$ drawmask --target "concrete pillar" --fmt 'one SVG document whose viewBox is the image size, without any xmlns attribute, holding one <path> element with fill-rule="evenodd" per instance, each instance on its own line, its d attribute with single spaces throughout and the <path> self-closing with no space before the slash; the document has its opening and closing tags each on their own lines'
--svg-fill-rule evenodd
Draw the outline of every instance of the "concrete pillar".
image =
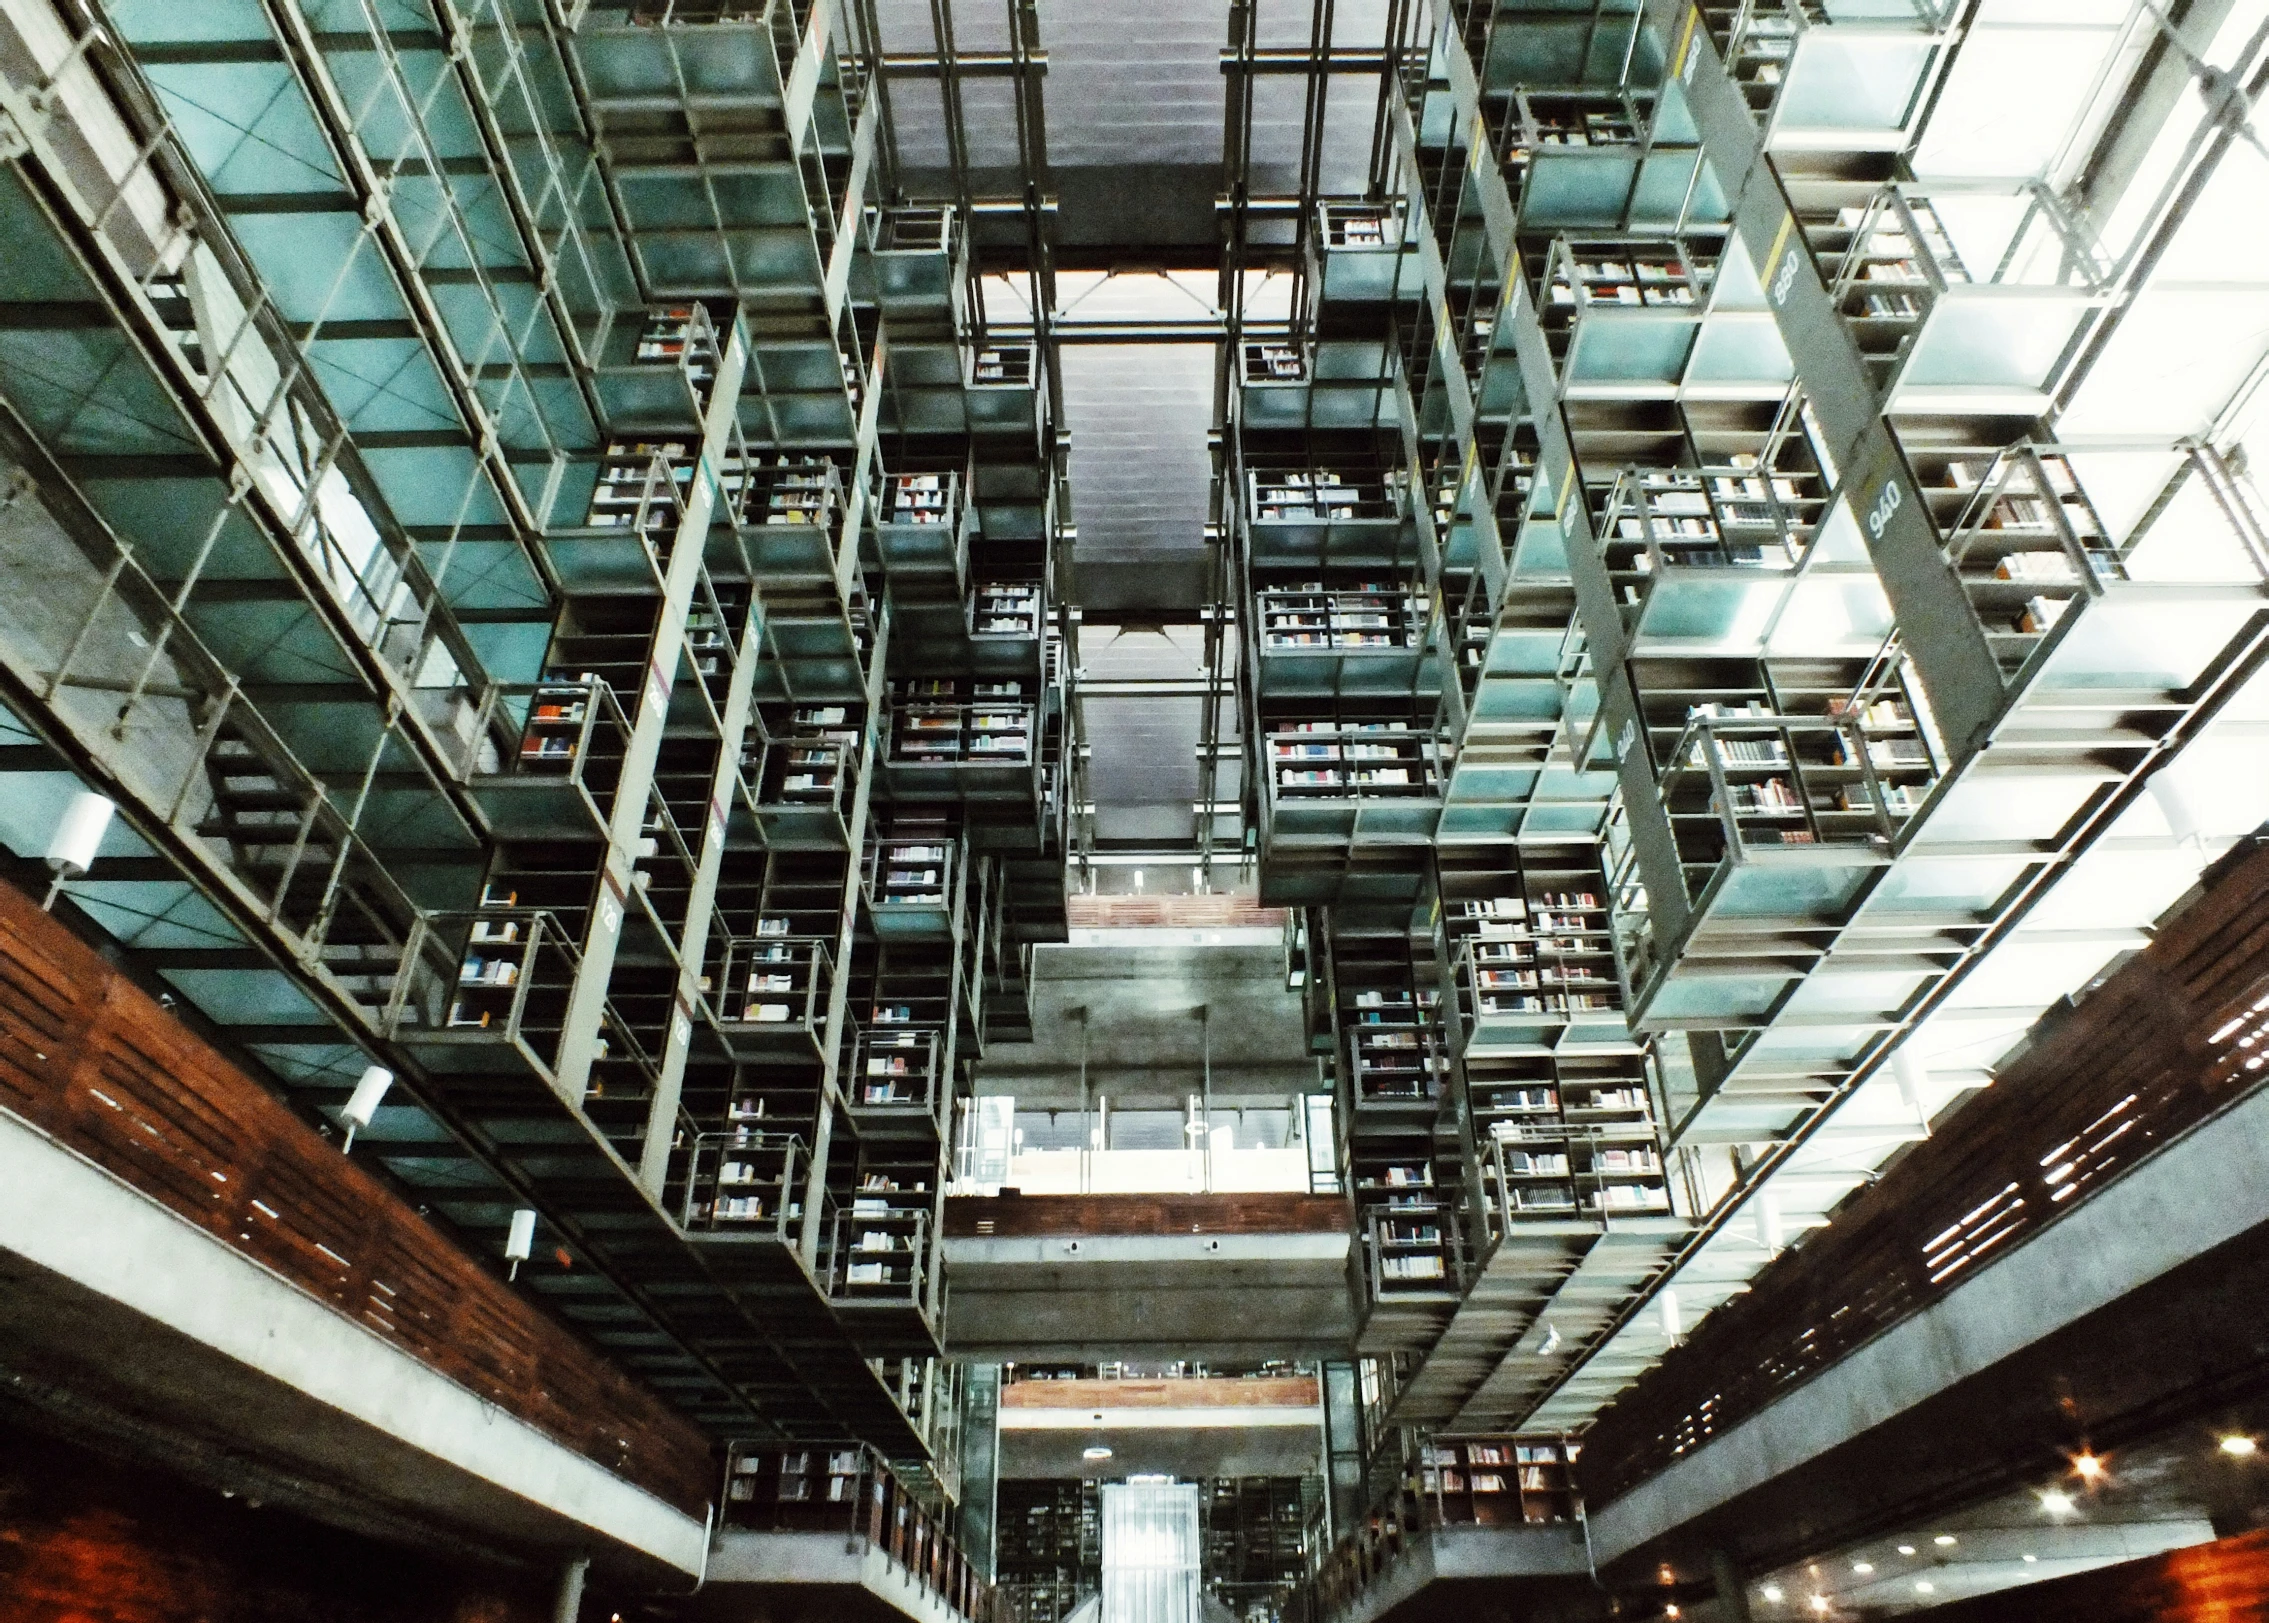
<svg viewBox="0 0 2269 1623">
<path fill-rule="evenodd" d="M 577 1556 L 566 1562 L 562 1569 L 555 1598 L 553 1623 L 576 1623 L 581 1606 L 587 1573 L 590 1563 L 587 1556 Z"/>
<path fill-rule="evenodd" d="M 1723 1623 L 1754 1623 L 1742 1577 L 1728 1552 L 1717 1549 L 1711 1553 L 1710 1562 L 1719 1615 Z"/>
</svg>

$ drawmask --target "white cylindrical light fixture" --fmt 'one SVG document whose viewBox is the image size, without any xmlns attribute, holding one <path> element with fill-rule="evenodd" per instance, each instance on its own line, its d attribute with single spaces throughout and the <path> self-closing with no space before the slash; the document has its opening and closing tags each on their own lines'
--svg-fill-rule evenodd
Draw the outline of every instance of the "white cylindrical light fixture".
<svg viewBox="0 0 2269 1623">
<path fill-rule="evenodd" d="M 391 1069 L 373 1063 L 363 1071 L 348 1101 L 341 1111 L 341 1119 L 346 1125 L 345 1149 L 350 1150 L 356 1132 L 370 1126 L 376 1112 L 395 1078 Z"/>
<path fill-rule="evenodd" d="M 1929 1073 L 1920 1056 L 1908 1046 L 1902 1046 L 1892 1054 L 1891 1069 L 1903 1103 L 1920 1125 L 1927 1129 L 1930 1121 L 1929 1105 L 1925 1091 Z"/>
<path fill-rule="evenodd" d="M 2203 836 L 2202 818 L 2195 800 L 2178 771 L 2180 763 L 2174 762 L 2154 773 L 2146 781 L 2144 787 L 2166 821 L 2171 835 L 2178 844 L 2195 846 L 2201 844 Z"/>
<path fill-rule="evenodd" d="M 510 1264 L 510 1277 L 516 1279 L 517 1267 L 532 1256 L 537 1214 L 533 1209 L 522 1208 L 514 1211 L 511 1218 L 504 1253 Z"/>
<path fill-rule="evenodd" d="M 1666 1288 L 1659 1293 L 1657 1301 L 1660 1327 L 1665 1339 L 1674 1344 L 1681 1340 L 1683 1325 L 1681 1309 L 1676 1289 Z"/>
<path fill-rule="evenodd" d="M 81 877 L 90 870 L 116 811 L 115 803 L 105 795 L 83 789 L 74 795 L 57 824 L 46 851 L 45 862 L 56 875 L 42 907 L 49 908 L 66 880 Z"/>
<path fill-rule="evenodd" d="M 45 854 L 46 865 L 63 877 L 78 878 L 90 870 L 116 811 L 115 802 L 100 793 L 82 790 L 74 795 L 58 823 Z"/>
</svg>

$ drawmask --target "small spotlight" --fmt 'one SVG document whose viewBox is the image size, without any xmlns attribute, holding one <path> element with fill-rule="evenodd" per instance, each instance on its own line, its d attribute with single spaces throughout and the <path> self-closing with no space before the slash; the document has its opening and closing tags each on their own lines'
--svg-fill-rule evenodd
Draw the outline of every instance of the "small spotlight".
<svg viewBox="0 0 2269 1623">
<path fill-rule="evenodd" d="M 2060 1490 L 2051 1489 L 2042 1492 L 2039 1497 L 2042 1509 L 2052 1516 L 2063 1516 L 2071 1514 L 2076 1506 L 2071 1495 Z"/>
<path fill-rule="evenodd" d="M 1853 1562 L 1852 1567 L 1853 1572 L 1863 1575 L 1870 1574 L 1874 1571 L 1873 1563 L 1863 1560 Z"/>
<path fill-rule="evenodd" d="M 1769 1602 L 1780 1602 L 1784 1597 L 1784 1593 L 1780 1586 L 1773 1584 L 1765 1584 L 1760 1592 L 1763 1599 Z"/>
<path fill-rule="evenodd" d="M 2072 1458 L 2072 1470 L 2085 1481 L 2093 1483 L 2102 1479 L 2106 1473 L 2106 1465 L 2103 1459 L 2086 1450 Z"/>
<path fill-rule="evenodd" d="M 2219 1447 L 2222 1453 L 2237 1458 L 2251 1457 L 2258 1452 L 2258 1444 L 2255 1438 L 2241 1434 L 2234 1434 L 2220 1438 Z"/>
<path fill-rule="evenodd" d="M 1951 1547 L 1957 1543 L 1956 1536 L 1949 1534 L 1942 1534 L 1934 1537 L 1933 1544 L 1940 1547 Z"/>
</svg>

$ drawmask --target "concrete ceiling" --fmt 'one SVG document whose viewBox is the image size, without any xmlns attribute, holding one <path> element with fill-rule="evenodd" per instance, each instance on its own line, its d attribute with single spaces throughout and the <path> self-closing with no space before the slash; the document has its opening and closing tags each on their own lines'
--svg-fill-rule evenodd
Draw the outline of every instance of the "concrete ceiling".
<svg viewBox="0 0 2269 1623">
<path fill-rule="evenodd" d="M 1105 262 L 1118 255 L 1157 255 L 1186 264 L 1212 263 L 1220 247 L 1212 201 L 1223 189 L 1224 84 L 1219 57 L 1228 42 L 1228 7 L 1220 0 L 1038 0 L 1051 189 L 1062 199 L 1054 234 L 1064 263 Z M 1007 78 L 969 77 L 958 86 L 973 191 L 1013 195 L 1018 155 L 1013 87 Z M 910 191 L 951 194 L 944 87 L 938 80 L 900 78 L 890 89 L 903 178 Z M 1336 74 L 1326 100 L 1321 190 L 1337 194 L 1364 190 L 1375 129 L 1377 74 Z M 1306 85 L 1296 76 L 1264 79 L 1254 97 L 1252 186 L 1260 193 L 1289 193 L 1297 188 Z M 997 53 L 1007 49 L 1010 0 L 950 0 L 950 23 L 959 53 Z M 937 47 L 929 0 L 876 0 L 885 48 L 894 55 L 931 54 Z M 1258 0 L 1255 35 L 1263 48 L 1301 48 L 1311 43 L 1312 0 Z M 1336 0 L 1333 40 L 1342 47 L 1375 48 L 1384 40 L 1387 0 Z"/>
</svg>

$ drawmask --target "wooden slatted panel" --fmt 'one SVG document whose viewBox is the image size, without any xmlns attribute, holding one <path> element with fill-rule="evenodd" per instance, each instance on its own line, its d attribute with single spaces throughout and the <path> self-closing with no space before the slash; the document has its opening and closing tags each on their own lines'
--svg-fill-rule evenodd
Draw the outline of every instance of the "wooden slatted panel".
<svg viewBox="0 0 2269 1623">
<path fill-rule="evenodd" d="M 1768 1265 L 1745 1294 L 1714 1313 L 1607 1411 L 1587 1434 L 1579 1474 L 1586 1497 L 1601 1503 L 1763 1409 L 1767 1404 L 1951 1291 L 1982 1265 L 2269 1078 L 2269 844 L 2248 844 L 2210 870 L 2201 892 L 2163 923 L 2151 946 L 2121 967 L 2000 1071 L 1996 1081 L 1837 1212 L 1830 1226 Z"/>
<path fill-rule="evenodd" d="M 0 883 L 0 1105 L 313 1296 L 560 1442 L 691 1514 L 701 1515 L 715 1484 L 708 1440 L 692 1425 L 460 1251 L 368 1172 L 340 1154 L 275 1098 L 14 889 Z"/>
</svg>

